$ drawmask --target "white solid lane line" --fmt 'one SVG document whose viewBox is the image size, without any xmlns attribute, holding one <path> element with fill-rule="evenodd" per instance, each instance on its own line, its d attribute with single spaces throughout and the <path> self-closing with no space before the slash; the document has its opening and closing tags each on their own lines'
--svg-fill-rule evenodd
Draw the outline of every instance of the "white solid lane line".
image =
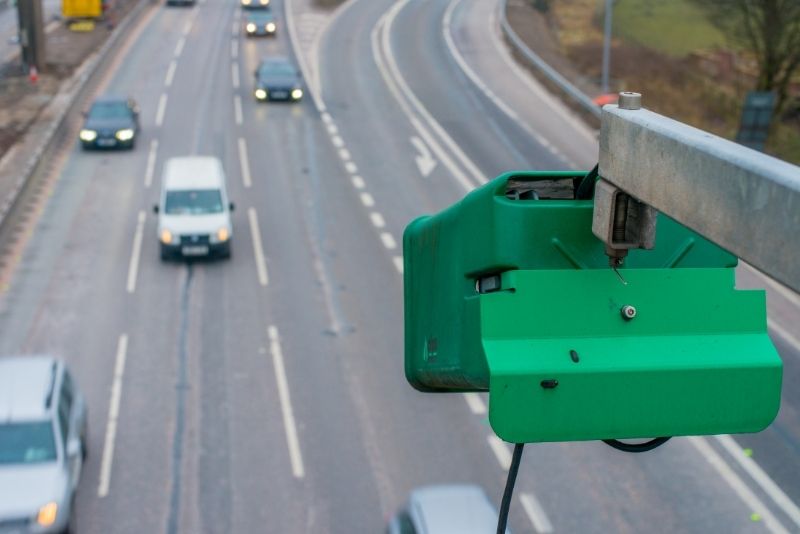
<svg viewBox="0 0 800 534">
<path fill-rule="evenodd" d="M 694 436 L 686 438 L 717 471 L 744 503 L 755 513 L 759 514 L 765 526 L 770 532 L 778 534 L 789 534 L 787 530 L 757 496 L 753 493 L 747 485 L 714 449 L 709 444 L 704 438 Z"/>
<path fill-rule="evenodd" d="M 522 493 L 520 496 L 520 501 L 523 507 L 523 508 L 538 534 L 547 534 L 553 532 L 553 527 L 542 506 L 533 494 L 527 493 Z"/>
<path fill-rule="evenodd" d="M 166 93 L 163 93 L 160 97 L 155 120 L 155 124 L 159 127 L 162 126 L 167 106 L 167 101 L 168 97 Z"/>
<path fill-rule="evenodd" d="M 445 41 L 450 53 L 462 71 L 472 82 L 497 108 L 517 124 L 540 144 L 552 153 L 574 167 L 577 165 L 573 162 L 566 160 L 557 148 L 520 118 L 513 110 L 490 89 L 486 85 L 468 64 L 458 49 L 452 37 L 451 26 L 453 12 L 462 0 L 452 0 L 444 15 L 442 29 Z"/>
<path fill-rule="evenodd" d="M 397 271 L 402 275 L 404 271 L 404 264 L 403 257 L 401 256 L 394 256 L 393 258 L 393 262 Z"/>
<path fill-rule="evenodd" d="M 382 215 L 378 212 L 370 212 L 370 218 L 372 223 L 376 228 L 381 229 L 385 227 L 385 221 Z"/>
<path fill-rule="evenodd" d="M 496 457 L 502 469 L 506 471 L 510 468 L 512 461 L 512 454 L 507 444 L 494 434 L 489 434 L 487 437 L 487 441 Z"/>
<path fill-rule="evenodd" d="M 243 121 L 242 101 L 240 95 L 234 95 L 234 101 L 235 121 L 237 125 L 242 125 Z"/>
<path fill-rule="evenodd" d="M 731 435 L 718 435 L 714 437 L 723 447 L 751 477 L 773 501 L 796 525 L 800 530 L 800 509 L 791 499 L 772 479 L 753 459 L 745 455 L 742 449 Z"/>
<path fill-rule="evenodd" d="M 331 115 L 327 112 L 322 112 L 321 117 L 323 121 L 327 125 L 331 125 L 333 124 L 333 120 Z"/>
<path fill-rule="evenodd" d="M 259 282 L 261 286 L 267 286 L 269 280 L 262 240 L 258 223 L 257 213 L 254 207 L 250 207 L 248 211 L 248 217 L 251 230 L 251 234 Z"/>
<path fill-rule="evenodd" d="M 138 216 L 137 227 L 136 227 L 129 266 L 127 281 L 127 292 L 131 294 L 135 292 L 138 272 L 138 268 L 141 254 L 143 235 L 145 220 L 146 216 L 144 211 L 140 211 Z"/>
<path fill-rule="evenodd" d="M 172 84 L 177 66 L 177 62 L 173 59 L 170 64 L 165 78 L 165 86 L 169 88 Z"/>
<path fill-rule="evenodd" d="M 234 88 L 237 89 L 240 87 L 240 83 L 239 68 L 238 63 L 234 62 L 231 66 L 231 70 L 232 82 Z"/>
<path fill-rule="evenodd" d="M 182 36 L 177 43 L 174 51 L 174 55 L 176 58 L 180 57 L 184 48 L 186 41 L 186 37 Z"/>
<path fill-rule="evenodd" d="M 268 330 L 270 342 L 270 349 L 273 357 L 273 361 L 284 424 L 292 471 L 295 478 L 304 478 L 304 469 L 290 396 L 289 388 L 285 370 L 280 339 L 277 327 L 271 325 Z"/>
<path fill-rule="evenodd" d="M 128 334 L 122 334 L 119 339 L 116 356 L 114 374 L 109 405 L 109 409 L 103 453 L 101 464 L 98 488 L 98 497 L 102 498 L 107 496 L 109 491 L 115 439 L 121 398 L 122 386 L 128 343 Z"/>
<path fill-rule="evenodd" d="M 768 317 L 767 322 L 768 328 L 772 330 L 782 338 L 788 343 L 792 345 L 796 351 L 800 352 L 800 340 L 785 328 L 774 320 Z"/>
<path fill-rule="evenodd" d="M 246 142 L 244 138 L 240 137 L 238 140 L 238 148 L 242 178 L 244 186 L 248 188 L 252 185 Z"/>
<path fill-rule="evenodd" d="M 464 393 L 464 397 L 472 413 L 476 415 L 483 415 L 487 413 L 487 408 L 485 403 L 479 394 L 474 392 L 467 392 L 469 393 Z"/>
<path fill-rule="evenodd" d="M 145 174 L 144 183 L 145 188 L 149 188 L 151 186 L 153 179 L 157 154 L 159 143 L 158 139 L 151 140 L 151 142 L 147 162 Z"/>
<path fill-rule="evenodd" d="M 363 205 L 369 208 L 373 207 L 375 204 L 374 198 L 370 194 L 366 192 L 362 192 L 360 195 L 360 199 Z"/>
<path fill-rule="evenodd" d="M 382 242 L 385 247 L 390 250 L 393 250 L 398 246 L 394 238 L 391 233 L 385 232 L 381 232 L 380 237 Z"/>
</svg>

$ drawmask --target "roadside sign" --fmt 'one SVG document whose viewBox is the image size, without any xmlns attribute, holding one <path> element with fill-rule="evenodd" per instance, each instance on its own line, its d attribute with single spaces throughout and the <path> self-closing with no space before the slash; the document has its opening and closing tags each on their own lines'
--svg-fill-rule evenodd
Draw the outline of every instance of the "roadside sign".
<svg viewBox="0 0 800 534">
<path fill-rule="evenodd" d="M 737 142 L 750 148 L 763 152 L 768 135 L 775 103 L 775 93 L 770 91 L 750 91 L 746 97 L 739 130 L 736 137 Z"/>
</svg>

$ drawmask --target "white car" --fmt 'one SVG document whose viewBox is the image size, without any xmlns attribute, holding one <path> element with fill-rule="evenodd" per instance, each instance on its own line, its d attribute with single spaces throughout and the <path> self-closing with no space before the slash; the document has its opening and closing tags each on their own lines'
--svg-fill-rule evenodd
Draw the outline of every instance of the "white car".
<svg viewBox="0 0 800 534">
<path fill-rule="evenodd" d="M 235 206 L 228 199 L 225 176 L 221 162 L 215 157 L 194 156 L 168 159 L 164 168 L 160 201 L 153 209 L 158 215 L 157 235 L 160 245 L 160 253 L 162 261 L 176 256 L 185 257 L 210 256 L 230 257 L 233 231 L 230 214 Z"/>
</svg>

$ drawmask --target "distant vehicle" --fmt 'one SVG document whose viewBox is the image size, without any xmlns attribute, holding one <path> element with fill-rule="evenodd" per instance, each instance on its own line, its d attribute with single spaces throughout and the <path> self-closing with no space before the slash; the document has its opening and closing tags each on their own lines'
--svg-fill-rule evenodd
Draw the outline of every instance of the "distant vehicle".
<svg viewBox="0 0 800 534">
<path fill-rule="evenodd" d="M 0 532 L 27 533 L 62 533 L 69 531 L 74 499 L 87 451 L 87 411 L 84 399 L 66 366 L 62 361 L 46 356 L 0 357 L 0 462 Z"/>
<path fill-rule="evenodd" d="M 277 25 L 271 11 L 259 10 L 249 12 L 246 16 L 244 26 L 245 32 L 247 36 L 276 36 Z"/>
<path fill-rule="evenodd" d="M 85 123 L 79 134 L 80 140 L 84 149 L 101 148 L 124 148 L 133 149 L 139 129 L 139 109 L 133 98 L 106 96 L 96 99 L 85 116 Z"/>
<path fill-rule="evenodd" d="M 254 95 L 257 101 L 277 100 L 286 101 L 299 101 L 303 98 L 302 78 L 296 67 L 286 57 L 263 58 L 254 73 L 255 77 L 255 86 Z"/>
<path fill-rule="evenodd" d="M 387 534 L 483 534 L 496 532 L 499 515 L 488 499 L 483 489 L 477 485 L 463 485 L 443 485 L 418 488 L 411 492 L 407 503 L 391 520 L 387 528 Z"/>
<path fill-rule="evenodd" d="M 230 212 L 234 210 L 234 205 L 228 201 L 225 177 L 221 162 L 215 157 L 194 156 L 168 159 L 163 174 L 160 203 L 153 208 L 158 215 L 158 235 L 161 259 L 166 260 L 174 256 L 189 257 L 214 255 L 227 258 L 231 255 L 232 226 Z"/>
<path fill-rule="evenodd" d="M 270 5 L 270 0 L 240 0 L 242 7 L 246 9 L 269 9 Z"/>
</svg>

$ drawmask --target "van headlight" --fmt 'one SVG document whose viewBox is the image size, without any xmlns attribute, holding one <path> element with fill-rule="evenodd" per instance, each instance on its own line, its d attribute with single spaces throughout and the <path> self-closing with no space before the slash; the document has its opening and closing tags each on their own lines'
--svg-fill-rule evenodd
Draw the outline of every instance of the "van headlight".
<svg viewBox="0 0 800 534">
<path fill-rule="evenodd" d="M 127 129 L 118 130 L 115 135 L 116 138 L 121 141 L 127 141 L 131 140 L 134 136 L 134 130 L 129 128 Z"/>
<path fill-rule="evenodd" d="M 230 237 L 230 233 L 227 227 L 222 227 L 217 231 L 216 235 L 217 239 L 218 242 L 223 243 L 227 241 Z"/>
<path fill-rule="evenodd" d="M 256 98 L 259 100 L 265 100 L 267 97 L 267 91 L 264 89 L 258 88 L 260 89 L 256 89 L 254 93 Z"/>
<path fill-rule="evenodd" d="M 271 23 L 266 24 L 265 28 L 267 32 L 268 32 L 272 33 L 276 31 L 276 27 L 275 23 L 269 22 Z"/>
<path fill-rule="evenodd" d="M 170 230 L 166 229 L 162 229 L 160 235 L 160 239 L 163 244 L 170 244 L 173 242 L 174 236 Z"/>
<path fill-rule="evenodd" d="M 303 94 L 303 90 L 299 88 L 295 88 L 297 89 L 292 90 L 291 95 L 292 99 L 296 100 L 300 100 L 302 98 Z"/>
<path fill-rule="evenodd" d="M 44 527 L 48 527 L 54 524 L 56 520 L 58 511 L 58 506 L 56 502 L 49 502 L 41 507 L 38 511 L 36 519 L 37 524 Z"/>
<path fill-rule="evenodd" d="M 241 0 L 242 5 L 247 6 L 249 6 L 251 4 L 252 0 Z"/>
<path fill-rule="evenodd" d="M 271 0 L 258 0 L 260 1 L 260 5 L 265 6 L 269 5 L 270 1 Z"/>
<path fill-rule="evenodd" d="M 90 142 L 94 141 L 97 137 L 97 132 L 93 130 L 86 129 L 82 129 L 79 134 L 79 138 L 83 141 Z"/>
<path fill-rule="evenodd" d="M 253 23 L 248 23 L 246 26 L 246 31 L 249 33 L 254 33 L 256 30 L 256 25 Z"/>
</svg>

